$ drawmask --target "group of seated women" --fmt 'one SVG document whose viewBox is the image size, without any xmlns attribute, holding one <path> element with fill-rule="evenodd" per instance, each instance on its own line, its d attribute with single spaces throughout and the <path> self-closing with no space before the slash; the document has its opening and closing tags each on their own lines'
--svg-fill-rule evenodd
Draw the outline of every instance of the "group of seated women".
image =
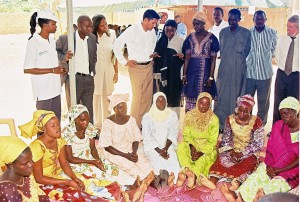
<svg viewBox="0 0 300 202">
<path fill-rule="evenodd" d="M 264 131 L 262 122 L 260 118 L 251 114 L 254 104 L 254 99 L 249 95 L 245 95 L 238 98 L 236 112 L 227 118 L 222 141 L 218 144 L 219 126 L 219 119 L 211 109 L 212 97 L 207 93 L 201 93 L 198 98 L 194 109 L 186 113 L 183 130 L 183 141 L 178 143 L 179 123 L 176 113 L 167 107 L 167 98 L 163 93 L 159 92 L 154 95 L 152 107 L 149 112 L 144 115 L 142 122 L 143 127 L 141 132 L 132 116 L 127 115 L 127 108 L 128 94 L 118 94 L 109 96 L 110 107 L 115 113 L 107 118 L 103 124 L 98 144 L 94 140 L 98 130 L 89 121 L 89 114 L 87 108 L 82 105 L 72 106 L 68 112 L 69 122 L 62 130 L 58 119 L 52 111 L 37 110 L 33 115 L 33 120 L 19 127 L 23 136 L 29 138 L 37 135 L 37 139 L 28 146 L 21 140 L 15 137 L 0 137 L 0 165 L 7 167 L 0 177 L 0 201 L 47 201 L 51 200 L 92 201 L 107 201 L 112 200 L 135 201 L 143 201 L 146 191 L 154 190 L 169 189 L 191 190 L 198 184 L 211 189 L 216 189 L 218 180 L 228 182 L 221 186 L 221 191 L 228 201 L 252 201 L 263 195 L 281 191 L 286 192 L 299 186 L 299 101 L 291 97 L 284 99 L 279 107 L 282 120 L 275 122 L 268 142 L 266 156 L 264 162 L 260 163 L 258 156 L 264 145 Z"/>
</svg>

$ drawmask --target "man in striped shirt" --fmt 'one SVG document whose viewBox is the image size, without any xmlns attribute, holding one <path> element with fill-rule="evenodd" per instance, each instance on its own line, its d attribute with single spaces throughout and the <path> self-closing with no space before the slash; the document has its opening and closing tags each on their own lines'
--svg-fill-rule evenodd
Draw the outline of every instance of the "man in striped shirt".
<svg viewBox="0 0 300 202">
<path fill-rule="evenodd" d="M 246 83 L 246 94 L 251 94 L 249 95 L 254 96 L 257 90 L 258 111 L 257 115 L 263 120 L 264 126 L 267 122 L 267 119 L 270 101 L 270 95 L 272 76 L 273 75 L 272 58 L 273 58 L 277 42 L 277 33 L 275 30 L 268 27 L 265 24 L 267 20 L 265 12 L 261 10 L 255 12 L 253 19 L 255 26 L 250 29 L 251 35 L 251 49 L 249 54 L 246 59 L 247 64 Z"/>
</svg>

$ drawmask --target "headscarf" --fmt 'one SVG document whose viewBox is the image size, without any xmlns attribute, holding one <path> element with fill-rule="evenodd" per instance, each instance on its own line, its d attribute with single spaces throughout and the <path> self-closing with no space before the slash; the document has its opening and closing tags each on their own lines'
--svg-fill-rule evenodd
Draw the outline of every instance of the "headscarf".
<svg viewBox="0 0 300 202">
<path fill-rule="evenodd" d="M 203 22 L 205 25 L 207 21 L 207 17 L 205 13 L 203 12 L 197 12 L 193 17 L 193 21 L 194 19 L 202 22 Z"/>
<path fill-rule="evenodd" d="M 201 98 L 206 97 L 210 100 L 210 105 L 212 101 L 212 97 L 209 93 L 205 92 L 201 92 L 203 93 L 200 93 L 197 99 L 196 106 L 195 108 L 188 112 L 186 117 L 184 121 L 184 125 L 187 126 L 191 126 L 198 130 L 200 132 L 204 130 L 209 123 L 211 119 L 214 114 L 210 107 L 207 112 L 203 113 L 200 112 L 198 108 L 198 103 Z"/>
<path fill-rule="evenodd" d="M 108 98 L 110 102 L 109 107 L 111 112 L 112 110 L 113 112 L 113 108 L 120 103 L 124 102 L 126 103 L 129 99 L 129 93 L 125 93 L 127 94 L 116 94 L 108 96 Z"/>
<path fill-rule="evenodd" d="M 249 94 L 245 94 L 247 95 L 244 95 L 240 97 L 237 98 L 236 104 L 237 108 L 243 105 L 244 106 L 246 106 L 250 108 L 251 110 L 255 104 L 254 98 Z"/>
<path fill-rule="evenodd" d="M 33 113 L 33 120 L 23 125 L 19 126 L 19 128 L 21 131 L 21 136 L 28 138 L 31 138 L 40 132 L 43 132 L 43 128 L 48 121 L 52 118 L 56 116 L 54 112 L 52 111 L 40 110 L 38 110 Z"/>
<path fill-rule="evenodd" d="M 167 85 L 167 75 L 166 75 L 168 64 L 168 58 L 165 56 L 167 56 L 168 46 L 169 40 L 165 33 L 166 26 L 170 26 L 176 28 L 177 30 L 177 24 L 175 20 L 167 20 L 163 28 L 162 34 L 158 41 L 157 41 L 154 52 L 155 51 L 160 57 L 158 57 L 154 58 L 154 62 L 153 67 L 154 73 L 160 73 L 161 77 L 161 81 L 163 86 Z"/>
<path fill-rule="evenodd" d="M 175 20 L 167 20 L 164 26 L 165 29 L 166 26 L 170 26 L 173 27 L 177 29 L 177 25 L 178 26 Z"/>
<path fill-rule="evenodd" d="M 83 112 L 85 112 L 89 113 L 89 112 L 86 106 L 79 104 L 75 105 L 73 105 L 69 110 L 67 116 L 68 114 L 69 120 L 69 124 L 62 130 L 62 134 L 64 138 L 68 141 L 68 139 L 72 139 L 77 131 L 75 122 L 76 118 L 80 116 Z M 96 137 L 97 133 L 97 130 L 95 126 L 92 125 L 94 124 L 89 123 L 87 129 L 86 127 L 85 136 L 86 134 L 89 138 Z"/>
<path fill-rule="evenodd" d="M 167 108 L 167 99 L 165 94 L 161 92 L 158 92 L 153 95 L 153 103 L 149 111 L 149 114 L 153 121 L 157 122 L 166 120 L 169 116 L 171 112 L 171 109 Z M 162 110 L 162 111 L 157 108 L 156 104 L 157 98 L 161 96 L 163 96 L 165 98 L 166 102 L 166 106 L 164 110 Z"/>
<path fill-rule="evenodd" d="M 291 109 L 295 110 L 297 115 L 299 112 L 299 102 L 296 98 L 292 97 L 288 97 L 284 99 L 280 102 L 279 109 L 279 110 L 284 108 Z"/>
<path fill-rule="evenodd" d="M 0 167 L 5 166 L 5 164 L 8 164 L 14 162 L 22 153 L 22 152 L 29 146 L 20 139 L 14 136 L 1 136 L 0 139 Z"/>
</svg>

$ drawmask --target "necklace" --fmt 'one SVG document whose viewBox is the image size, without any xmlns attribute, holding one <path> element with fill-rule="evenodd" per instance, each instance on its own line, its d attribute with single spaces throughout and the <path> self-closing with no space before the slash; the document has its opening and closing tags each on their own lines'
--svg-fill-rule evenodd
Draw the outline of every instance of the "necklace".
<svg viewBox="0 0 300 202">
<path fill-rule="evenodd" d="M 235 115 L 235 120 L 237 124 L 238 124 L 240 129 L 241 129 L 245 128 L 243 127 L 249 124 L 250 122 L 251 117 L 248 118 L 248 120 L 244 121 L 239 120 Z"/>
</svg>

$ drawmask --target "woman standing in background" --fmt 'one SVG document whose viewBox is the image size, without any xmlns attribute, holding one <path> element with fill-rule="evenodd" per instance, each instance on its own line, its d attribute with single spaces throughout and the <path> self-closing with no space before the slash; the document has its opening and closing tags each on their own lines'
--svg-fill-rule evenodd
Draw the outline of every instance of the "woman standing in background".
<svg viewBox="0 0 300 202">
<path fill-rule="evenodd" d="M 205 26 L 207 18 L 204 12 L 199 12 L 194 15 L 193 20 L 193 24 L 195 32 L 191 33 L 184 42 L 183 47 L 183 52 L 185 55 L 184 67 L 183 72 L 183 77 L 184 93 L 186 97 L 186 104 L 185 111 L 189 111 L 194 108 L 195 108 L 198 95 L 203 92 L 208 92 L 214 100 L 217 94 L 215 81 L 213 77 L 214 73 L 216 57 L 219 50 L 219 44 L 217 38 L 213 34 L 206 31 Z"/>
<path fill-rule="evenodd" d="M 103 120 L 108 117 L 110 113 L 108 109 L 108 101 L 107 96 L 111 95 L 114 89 L 114 85 L 118 80 L 118 62 L 115 58 L 112 49 L 113 44 L 116 39 L 116 35 L 114 30 L 109 30 L 105 16 L 100 14 L 93 17 L 93 33 L 97 38 L 97 56 L 96 71 L 97 73 L 94 78 L 95 86 L 93 102 L 94 116 L 94 124 L 96 128 L 101 128 Z"/>
</svg>

